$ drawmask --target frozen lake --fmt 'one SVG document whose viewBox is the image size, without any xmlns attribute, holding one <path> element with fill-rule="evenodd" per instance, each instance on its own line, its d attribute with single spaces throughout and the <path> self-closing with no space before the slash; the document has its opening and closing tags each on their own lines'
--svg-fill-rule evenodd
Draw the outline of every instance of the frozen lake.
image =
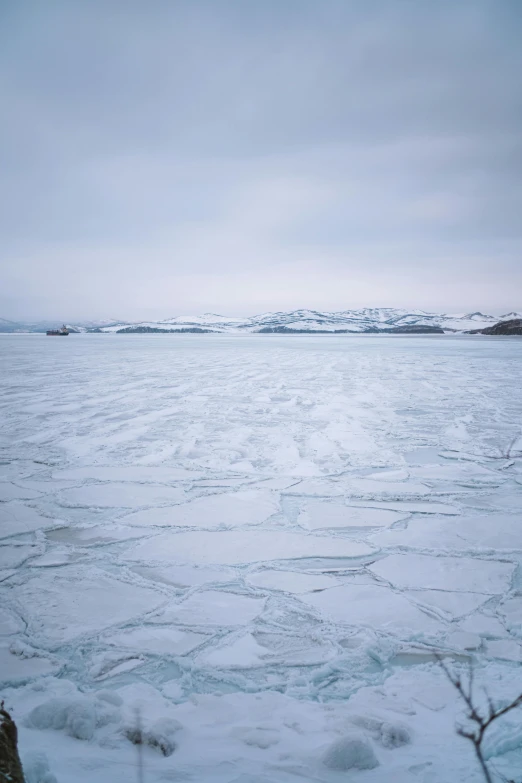
<svg viewBox="0 0 522 783">
<path fill-rule="evenodd" d="M 21 726 L 22 750 L 45 751 L 58 783 L 134 780 L 137 749 L 129 742 L 138 710 L 151 747 L 143 749 L 147 783 L 180 780 L 250 783 L 358 780 L 437 783 L 481 780 L 469 746 L 453 732 L 460 705 L 432 658 L 437 651 L 458 668 L 474 655 L 478 674 L 495 698 L 511 697 L 522 689 L 522 339 L 476 336 L 72 335 L 66 340 L 34 335 L 0 336 L 0 690 Z M 522 766 L 522 715 L 510 713 L 501 732 L 492 730 L 488 752 L 499 770 L 512 778 Z M 354 736 L 364 743 L 372 759 L 373 771 L 332 771 L 327 750 L 337 739 Z"/>
</svg>

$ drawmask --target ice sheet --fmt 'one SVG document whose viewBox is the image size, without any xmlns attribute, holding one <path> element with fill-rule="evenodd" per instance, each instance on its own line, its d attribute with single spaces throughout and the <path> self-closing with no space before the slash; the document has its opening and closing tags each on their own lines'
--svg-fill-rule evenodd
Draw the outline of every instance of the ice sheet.
<svg viewBox="0 0 522 783">
<path fill-rule="evenodd" d="M 262 612 L 266 601 L 262 598 L 214 590 L 206 590 L 189 596 L 184 602 L 170 605 L 153 618 L 155 622 L 166 623 L 174 623 L 204 627 L 245 625 L 250 622 Z"/>
<path fill-rule="evenodd" d="M 346 585 L 315 593 L 302 596 L 301 600 L 318 610 L 325 617 L 346 625 L 354 626 L 377 627 L 387 631 L 419 635 L 440 630 L 442 624 L 416 607 L 402 596 L 384 587 Z"/>
<path fill-rule="evenodd" d="M 92 484 L 66 490 L 60 493 L 60 501 L 62 505 L 77 507 L 91 507 L 130 508 L 151 505 L 160 505 L 168 503 L 182 503 L 185 499 L 185 494 L 183 490 L 164 486 L 158 487 L 143 484 L 121 483 L 116 482 L 104 484 Z"/>
<path fill-rule="evenodd" d="M 58 672 L 59 667 L 57 662 L 49 658 L 36 656 L 29 657 L 13 654 L 8 647 L 0 646 L 0 685 L 4 686 L 8 683 L 21 683 Z"/>
<path fill-rule="evenodd" d="M 371 546 L 362 542 L 275 531 L 251 531 L 190 532 L 173 534 L 169 533 L 160 535 L 151 540 L 146 540 L 127 553 L 126 559 L 145 561 L 235 565 L 253 562 L 310 558 L 357 558 L 370 555 L 375 551 Z"/>
<path fill-rule="evenodd" d="M 179 588 L 193 587 L 218 582 L 228 582 L 233 581 L 236 577 L 234 571 L 227 569 L 218 570 L 210 568 L 193 566 L 174 565 L 170 566 L 135 566 L 133 570 L 147 579 L 167 583 Z"/>
<path fill-rule="evenodd" d="M 25 625 L 21 619 L 13 612 L 4 607 L 0 607 L 0 636 L 8 636 L 25 630 Z"/>
<path fill-rule="evenodd" d="M 126 465 L 117 467 L 108 465 L 109 466 L 87 466 L 57 470 L 53 471 L 53 479 L 79 481 L 90 479 L 99 481 L 149 483 L 169 484 L 173 482 L 197 479 L 201 476 L 201 472 L 166 466 L 151 467 Z"/>
<path fill-rule="evenodd" d="M 29 545 L 8 546 L 0 546 L 0 569 L 10 569 L 19 566 L 26 561 L 29 557 L 37 555 L 39 551 L 38 547 Z"/>
<path fill-rule="evenodd" d="M 237 527 L 243 525 L 256 525 L 263 522 L 279 510 L 277 498 L 267 490 L 249 490 L 240 492 L 228 493 L 199 498 L 187 503 L 167 508 L 140 511 L 126 517 L 124 521 L 127 524 L 145 526 L 195 527 L 205 529 L 224 527 Z"/>
<path fill-rule="evenodd" d="M 4 502 L 19 499 L 17 500 L 33 499 L 39 497 L 40 493 L 31 489 L 16 485 L 12 483 L 0 481 L 0 502 Z"/>
<path fill-rule="evenodd" d="M 461 513 L 459 507 L 450 504 L 433 501 L 393 501 L 385 501 L 378 503 L 369 501 L 350 501 L 350 505 L 355 507 L 389 509 L 404 513 L 428 514 L 447 515 L 457 515 Z"/>
<path fill-rule="evenodd" d="M 51 528 L 57 525 L 55 521 L 43 516 L 33 509 L 21 503 L 13 502 L 11 503 L 4 503 L 0 505 L 0 538 L 6 538 L 32 532 L 41 529 Z"/>
<path fill-rule="evenodd" d="M 522 548 L 522 541 L 519 516 L 494 513 L 489 515 L 462 516 L 457 519 L 435 519 L 428 522 L 423 518 L 412 519 L 408 523 L 408 528 L 384 531 L 373 538 L 375 544 L 385 547 L 403 547 L 429 549 L 465 550 L 498 549 L 510 550 Z"/>
<path fill-rule="evenodd" d="M 150 626 L 143 626 L 104 637 L 104 642 L 110 645 L 140 653 L 146 653 L 160 655 L 168 655 L 172 656 L 183 655 L 193 650 L 209 638 L 206 635 L 189 631 L 182 631 L 175 629 Z"/>
<path fill-rule="evenodd" d="M 413 554 L 393 554 L 369 566 L 370 570 L 379 577 L 388 581 L 397 587 L 407 589 L 423 587 L 433 589 L 472 592 L 487 594 L 502 594 L 508 591 L 515 567 L 512 563 L 484 560 L 478 561 L 474 558 L 460 557 L 429 556 Z"/>
<path fill-rule="evenodd" d="M 445 589 L 434 590 L 424 589 L 408 592 L 407 595 L 413 600 L 421 604 L 437 609 L 442 610 L 441 614 L 447 615 L 454 620 L 469 614 L 489 600 L 489 596 L 475 593 L 453 592 L 444 588 Z"/>
<path fill-rule="evenodd" d="M 277 590 L 297 594 L 311 592 L 328 588 L 339 584 L 339 580 L 327 575 L 319 574 L 309 574 L 301 572 L 276 570 L 265 570 L 249 573 L 246 578 L 249 584 L 262 588 L 272 590 Z"/>
<path fill-rule="evenodd" d="M 231 639 L 227 637 L 224 642 L 213 648 L 204 651 L 196 657 L 196 661 L 199 665 L 230 668 L 245 669 L 277 664 L 289 666 L 322 664 L 335 657 L 336 653 L 334 645 L 325 640 L 316 639 L 311 640 L 289 635 L 278 634 L 246 633 Z"/>
<path fill-rule="evenodd" d="M 153 590 L 131 584 L 114 578 L 95 566 L 69 566 L 51 574 L 46 570 L 21 585 L 12 588 L 10 595 L 16 606 L 20 606 L 31 633 L 35 638 L 54 643 L 62 643 L 84 635 L 93 635 L 106 628 L 140 617 L 165 602 L 164 596 Z"/>
<path fill-rule="evenodd" d="M 481 337 L 222 335 L 105 335 L 73 335 L 65 342 L 24 334 L 0 338 L 2 435 L 0 439 L 0 676 L 3 695 L 18 719 L 22 751 L 45 752 L 57 780 L 92 783 L 93 777 L 124 783 L 136 772 L 136 747 L 130 742 L 139 706 L 149 744 L 142 746 L 147 783 L 160 783 L 170 776 L 210 783 L 333 783 L 340 777 L 371 777 L 372 782 L 477 783 L 479 776 L 468 747 L 454 732 L 458 698 L 438 668 L 433 651 L 442 651 L 451 667 L 464 671 L 470 654 L 475 655 L 477 685 L 501 701 L 519 691 L 522 631 L 520 514 L 522 493 L 520 457 L 515 453 L 522 419 L 522 341 Z M 370 771 L 335 771 L 325 764 L 329 750 L 355 733 L 380 763 Z M 487 745 L 506 779 L 517 779 L 522 763 L 519 726 L 510 726 Z M 32 711 L 44 705 L 43 714 L 73 716 L 68 727 L 52 729 L 26 725 Z M 176 750 L 164 758 L 159 744 Z M 77 738 L 87 727 L 90 739 Z"/>
<path fill-rule="evenodd" d="M 372 508 L 355 508 L 344 504 L 311 500 L 306 502 L 298 518 L 298 523 L 302 526 L 311 530 L 335 528 L 364 527 L 387 527 L 401 520 L 405 519 L 409 516 L 388 509 Z"/>
<path fill-rule="evenodd" d="M 103 526 L 97 525 L 89 527 L 63 527 L 47 532 L 46 536 L 50 541 L 76 545 L 81 547 L 98 545 L 129 540 L 139 538 L 145 535 L 150 535 L 150 531 L 136 528 L 131 528 L 122 525 L 114 524 L 109 526 Z"/>
<path fill-rule="evenodd" d="M 346 487 L 347 493 L 355 497 L 359 496 L 372 498 L 379 497 L 398 499 L 405 497 L 421 497 L 430 494 L 430 488 L 423 484 L 404 481 L 405 482 L 398 482 L 378 480 L 367 478 L 362 478 L 358 479 L 352 479 L 346 482 Z"/>
</svg>

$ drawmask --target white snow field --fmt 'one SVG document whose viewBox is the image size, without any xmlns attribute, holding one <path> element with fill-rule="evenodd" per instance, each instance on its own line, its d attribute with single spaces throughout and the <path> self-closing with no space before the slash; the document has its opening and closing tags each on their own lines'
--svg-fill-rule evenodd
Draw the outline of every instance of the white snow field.
<svg viewBox="0 0 522 783">
<path fill-rule="evenodd" d="M 141 721 L 144 783 L 183 781 L 198 783 L 341 783 L 479 783 L 482 779 L 470 744 L 454 732 L 463 707 L 435 661 L 438 652 L 455 671 L 464 671 L 473 657 L 479 698 L 482 684 L 499 704 L 522 690 L 522 339 L 478 336 L 143 335 L 97 334 L 51 339 L 38 335 L 0 336 L 0 694 L 19 725 L 21 754 L 32 783 L 128 783 L 138 779 L 137 725 Z M 522 767 L 522 713 L 507 714 L 487 735 L 486 755 L 503 779 L 519 781 Z"/>
</svg>

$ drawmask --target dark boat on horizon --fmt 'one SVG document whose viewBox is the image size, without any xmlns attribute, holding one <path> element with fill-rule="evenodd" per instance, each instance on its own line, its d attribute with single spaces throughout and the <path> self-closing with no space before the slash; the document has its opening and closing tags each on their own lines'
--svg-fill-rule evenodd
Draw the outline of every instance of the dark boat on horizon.
<svg viewBox="0 0 522 783">
<path fill-rule="evenodd" d="M 60 329 L 54 330 L 49 330 L 45 333 L 49 336 L 67 336 L 69 335 L 69 331 L 66 326 L 65 323 Z"/>
</svg>

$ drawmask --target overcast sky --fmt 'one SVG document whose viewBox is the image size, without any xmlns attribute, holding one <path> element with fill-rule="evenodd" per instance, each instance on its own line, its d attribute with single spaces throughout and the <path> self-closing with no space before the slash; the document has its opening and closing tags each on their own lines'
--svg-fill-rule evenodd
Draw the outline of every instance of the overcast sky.
<svg viewBox="0 0 522 783">
<path fill-rule="evenodd" d="M 367 306 L 411 307 L 447 311 L 483 310 L 498 314 L 522 307 L 522 0 L 57 0 L 1 0 L 0 5 L 0 263 L 0 317 L 103 318 L 157 318 L 208 311 L 236 315 L 302 307 L 335 310 Z"/>
</svg>

